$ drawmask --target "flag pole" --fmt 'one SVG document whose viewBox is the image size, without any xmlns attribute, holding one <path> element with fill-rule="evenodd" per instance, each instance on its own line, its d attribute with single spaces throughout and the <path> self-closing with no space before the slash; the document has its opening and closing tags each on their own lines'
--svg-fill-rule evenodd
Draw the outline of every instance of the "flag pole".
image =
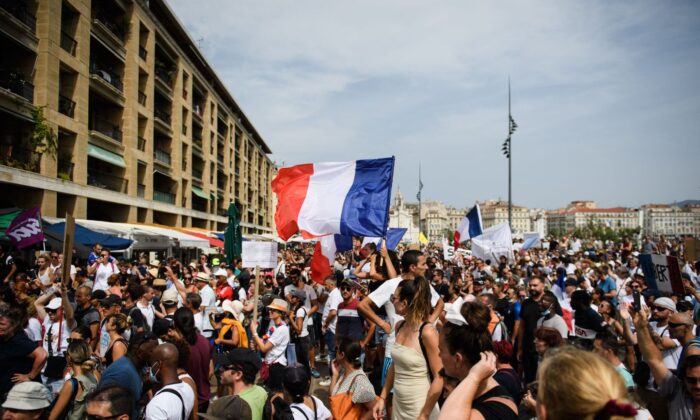
<svg viewBox="0 0 700 420">
<path fill-rule="evenodd" d="M 419 238 L 423 230 L 422 227 L 422 190 L 423 186 L 421 178 L 421 164 L 419 161 L 419 179 L 417 199 L 418 199 L 418 216 Z"/>
</svg>

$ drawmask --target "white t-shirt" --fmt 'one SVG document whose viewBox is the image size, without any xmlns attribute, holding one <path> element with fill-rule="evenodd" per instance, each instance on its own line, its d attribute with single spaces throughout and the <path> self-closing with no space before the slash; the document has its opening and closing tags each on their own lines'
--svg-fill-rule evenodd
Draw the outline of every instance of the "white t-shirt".
<svg viewBox="0 0 700 420">
<path fill-rule="evenodd" d="M 385 352 L 385 357 L 391 357 L 391 352 L 395 339 L 395 326 L 398 321 L 403 320 L 402 316 L 396 314 L 394 305 L 390 300 L 394 293 L 398 285 L 403 280 L 400 276 L 383 282 L 382 285 L 368 296 L 378 308 L 384 306 L 387 316 L 387 321 L 391 326 L 391 332 L 387 340 Z M 435 307 L 440 297 L 431 285 L 431 305 Z"/>
<path fill-rule="evenodd" d="M 24 331 L 27 335 L 30 340 L 39 343 L 42 339 L 42 326 L 38 319 L 34 317 L 30 317 L 28 320 L 28 324 Z"/>
<path fill-rule="evenodd" d="M 53 356 L 61 356 L 68 346 L 68 339 L 72 330 L 64 318 L 62 321 L 62 328 L 58 322 L 53 322 L 50 320 L 48 315 L 46 315 L 43 324 L 45 332 L 42 343 L 44 349 L 50 356 L 52 351 Z M 51 352 L 49 352 L 49 331 L 51 334 Z M 59 332 L 60 334 L 60 346 L 59 343 Z"/>
<path fill-rule="evenodd" d="M 309 317 L 308 317 L 306 309 L 302 307 L 301 307 L 296 310 L 295 315 L 296 318 L 303 318 L 303 324 L 302 322 L 303 327 L 301 333 L 297 335 L 299 336 L 297 337 L 305 337 L 309 335 L 308 328 L 307 329 L 308 323 L 308 321 Z"/>
<path fill-rule="evenodd" d="M 203 316 L 201 310 L 200 312 L 193 314 L 195 327 L 197 328 L 201 335 L 203 328 Z"/>
<path fill-rule="evenodd" d="M 194 406 L 194 393 L 191 387 L 183 381 L 165 386 L 156 394 L 146 407 L 145 414 L 145 418 L 151 420 L 182 420 L 182 414 L 183 402 L 185 407 L 185 419 L 189 418 Z M 164 390 L 170 389 L 178 393 L 180 397 L 170 392 Z"/>
<path fill-rule="evenodd" d="M 317 300 L 317 295 L 313 287 L 308 284 L 304 284 L 303 290 L 306 294 L 306 298 L 303 306 L 307 309 L 307 312 L 311 310 L 312 300 Z M 292 284 L 285 286 L 284 291 L 284 296 L 290 295 L 292 290 L 299 290 L 301 289 Z M 313 325 L 313 319 L 309 316 L 309 325 Z"/>
<path fill-rule="evenodd" d="M 155 318 L 155 309 L 150 301 L 147 305 L 143 305 L 139 300 L 136 305 L 141 312 L 149 327 L 149 330 L 152 330 L 153 325 Z"/>
<path fill-rule="evenodd" d="M 677 344 L 675 348 L 664 350 L 662 350 L 662 356 L 664 365 L 669 369 L 677 369 L 680 356 L 682 351 L 682 347 L 677 340 L 673 339 L 674 343 Z M 661 337 L 670 337 L 670 334 L 668 325 L 661 327 L 657 326 L 657 322 L 651 321 L 653 322 L 649 322 L 649 326 Z"/>
<path fill-rule="evenodd" d="M 274 331 L 267 341 L 273 343 L 273 346 L 265 355 L 264 361 L 270 364 L 279 363 L 285 366 L 287 365 L 286 350 L 290 340 L 289 327 L 285 324 L 274 327 Z"/>
<path fill-rule="evenodd" d="M 209 285 L 205 285 L 199 292 L 202 302 L 200 307 L 202 310 L 202 335 L 207 338 L 211 338 L 213 330 L 213 328 L 209 319 L 209 313 L 213 312 L 216 305 L 216 295 L 213 289 Z"/>
<path fill-rule="evenodd" d="M 106 264 L 102 264 L 98 263 L 98 266 L 95 272 L 95 276 L 93 288 L 93 291 L 98 290 L 106 290 L 110 287 L 107 282 L 108 279 L 111 275 L 119 272 L 116 266 L 113 262 L 109 262 Z"/>
<path fill-rule="evenodd" d="M 295 420 L 325 420 L 331 418 L 331 413 L 321 400 L 311 395 L 316 404 L 316 413 L 315 417 L 312 409 L 303 403 L 294 403 L 290 404 L 290 408 L 293 414 Z M 303 411 L 303 413 L 299 411 Z"/>
<path fill-rule="evenodd" d="M 328 325 L 328 329 L 334 334 L 336 330 L 337 314 L 338 306 L 343 300 L 340 290 L 336 287 L 330 293 L 323 310 L 322 317 L 322 322 L 325 323 L 330 311 L 335 309 L 336 315 Z"/>
</svg>

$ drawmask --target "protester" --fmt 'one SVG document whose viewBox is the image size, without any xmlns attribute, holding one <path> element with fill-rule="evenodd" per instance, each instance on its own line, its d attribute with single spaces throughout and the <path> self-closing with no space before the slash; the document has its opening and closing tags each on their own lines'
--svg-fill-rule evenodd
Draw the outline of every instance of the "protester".
<svg viewBox="0 0 700 420">
<path fill-rule="evenodd" d="M 172 343 L 166 343 L 156 346 L 150 358 L 149 375 L 151 382 L 162 386 L 154 395 L 146 407 L 145 418 L 157 420 L 180 420 L 189 418 L 194 406 L 195 395 L 191 387 L 179 379 L 177 371 L 178 359 L 178 350 Z"/>
<path fill-rule="evenodd" d="M 116 313 L 108 317 L 106 321 L 106 330 L 110 338 L 110 344 L 104 355 L 104 360 L 105 366 L 108 366 L 123 356 L 127 353 L 128 345 L 126 340 L 123 336 L 129 326 L 127 316 L 121 313 Z"/>
<path fill-rule="evenodd" d="M 132 414 L 132 410 L 136 403 L 134 396 L 129 389 L 118 385 L 101 386 L 96 392 L 88 396 L 86 412 L 89 419 L 102 419 L 125 420 L 133 419 Z"/>
<path fill-rule="evenodd" d="M 254 420 L 261 420 L 265 404 L 267 400 L 267 392 L 261 387 L 255 384 L 256 375 L 260 369 L 261 365 L 261 361 L 259 357 L 255 352 L 245 349 L 234 349 L 230 351 L 216 356 L 216 363 L 219 367 L 219 373 L 221 381 L 221 385 L 229 387 L 229 396 L 238 396 L 248 404 L 251 410 L 251 418 Z M 211 413 L 214 403 L 210 409 L 209 413 Z"/>
<path fill-rule="evenodd" d="M 66 353 L 67 366 L 71 373 L 71 378 L 64 383 L 54 403 L 49 416 L 49 420 L 67 419 L 74 420 L 83 419 L 86 408 L 85 403 L 87 395 L 97 387 L 97 380 L 93 373 L 96 366 L 95 362 L 91 357 L 91 349 L 85 341 L 72 341 L 68 346 Z"/>
<path fill-rule="evenodd" d="M 446 314 L 447 323 L 440 334 L 440 356 L 446 375 L 456 378 L 461 382 L 445 401 L 440 413 L 440 419 L 469 419 L 472 415 L 481 416 L 487 420 L 506 419 L 517 419 L 518 413 L 517 407 L 508 391 L 500 385 L 492 376 L 496 371 L 496 356 L 492 353 L 493 347 L 488 329 L 490 318 L 490 311 L 485 305 L 475 302 L 464 302 L 457 300 Z"/>
<path fill-rule="evenodd" d="M 20 382 L 13 386 L 2 405 L 4 410 L 3 419 L 5 420 L 42 419 L 46 418 L 48 409 L 54 397 L 48 388 L 39 383 L 33 382 Z"/>
<path fill-rule="evenodd" d="M 271 321 L 266 333 L 262 338 L 257 334 L 257 321 L 252 319 L 250 325 L 252 332 L 252 336 L 256 346 L 265 355 L 260 374 L 261 378 L 265 381 L 265 385 L 272 391 L 278 391 L 282 389 L 282 373 L 287 365 L 286 351 L 290 338 L 289 328 L 284 321 L 288 310 L 287 302 L 281 299 L 275 299 L 268 307 Z"/>
<path fill-rule="evenodd" d="M 194 316 L 192 312 L 186 308 L 179 308 L 174 315 L 174 325 L 179 334 L 190 346 L 190 354 L 185 367 L 186 372 L 190 375 L 196 385 L 197 391 L 198 412 L 206 413 L 211 396 L 211 385 L 210 380 L 214 372 L 214 367 L 211 359 L 212 347 L 208 340 L 196 330 L 194 322 Z"/>
<path fill-rule="evenodd" d="M 297 366 L 295 367 L 288 367 L 284 369 L 283 378 L 283 387 L 285 395 L 290 399 L 290 407 L 294 416 L 294 420 L 326 420 L 332 417 L 331 413 L 321 400 L 316 397 L 309 395 L 310 383 L 310 378 L 304 366 Z"/>
<path fill-rule="evenodd" d="M 360 358 L 361 352 L 361 347 L 358 341 L 354 341 L 350 338 L 339 338 L 337 356 L 331 364 L 330 402 L 330 410 L 334 418 L 339 419 L 358 420 L 372 413 L 377 398 L 371 383 L 362 369 Z"/>
<path fill-rule="evenodd" d="M 68 299 L 68 295 L 65 283 L 61 283 L 60 297 L 54 297 L 59 291 L 52 289 L 52 291 L 41 296 L 34 303 L 39 317 L 43 319 L 43 325 L 45 332 L 43 342 L 44 349 L 48 355 L 47 362 L 42 371 L 42 382 L 55 394 L 61 389 L 66 363 L 64 353 L 68 346 L 68 339 L 72 330 L 76 325 L 73 313 L 73 308 Z"/>
</svg>

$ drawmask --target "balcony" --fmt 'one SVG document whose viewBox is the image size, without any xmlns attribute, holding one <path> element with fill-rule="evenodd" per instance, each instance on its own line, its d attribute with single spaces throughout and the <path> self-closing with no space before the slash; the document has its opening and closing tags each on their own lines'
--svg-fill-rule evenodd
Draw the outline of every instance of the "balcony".
<svg viewBox="0 0 700 420">
<path fill-rule="evenodd" d="M 220 167 L 223 167 L 224 163 L 224 159 L 222 155 L 217 155 L 217 162 L 219 163 Z"/>
<path fill-rule="evenodd" d="M 109 138 L 110 139 L 121 143 L 122 139 L 122 132 L 118 126 L 106 120 L 98 119 L 92 119 L 89 129 L 94 132 L 100 134 Z"/>
<path fill-rule="evenodd" d="M 33 34 L 35 34 L 36 28 L 36 18 L 27 10 L 26 1 L 18 0 L 4 0 L 0 2 L 0 8 L 7 12 L 23 25 Z"/>
<path fill-rule="evenodd" d="M 154 189 L 153 196 L 153 200 L 169 204 L 175 204 L 175 195 L 171 193 L 155 190 Z"/>
<path fill-rule="evenodd" d="M 88 169 L 88 174 L 87 181 L 88 185 L 113 191 L 126 194 L 128 185 L 128 180 L 105 171 L 101 171 Z"/>
<path fill-rule="evenodd" d="M 106 68 L 93 62 L 90 69 L 90 88 L 104 98 L 120 106 L 124 107 L 123 85 L 120 77 L 116 74 L 107 70 Z"/>
<path fill-rule="evenodd" d="M 76 103 L 70 99 L 62 95 L 59 95 L 58 104 L 58 108 L 59 112 L 69 117 L 74 118 L 74 112 Z"/>
<path fill-rule="evenodd" d="M 31 103 L 33 103 L 34 89 L 34 85 L 24 78 L 23 74 L 16 71 L 6 71 L 0 68 L 0 87 L 8 90 L 14 94 L 22 98 Z"/>
<path fill-rule="evenodd" d="M 156 162 L 161 163 L 166 165 L 169 166 L 171 165 L 171 157 L 170 153 L 164 150 L 161 150 L 156 148 L 153 155 L 155 163 Z"/>
<path fill-rule="evenodd" d="M 203 175 L 202 170 L 201 170 L 194 168 L 192 170 L 192 177 L 195 179 L 201 180 Z"/>
<path fill-rule="evenodd" d="M 143 184 L 138 184 L 137 187 L 137 197 L 140 198 L 145 198 L 145 185 Z"/>
<path fill-rule="evenodd" d="M 156 108 L 154 111 L 154 119 L 155 125 L 154 123 L 155 128 L 160 130 L 163 134 L 172 135 L 171 122 L 171 115 L 163 110 Z"/>
<path fill-rule="evenodd" d="M 114 73 L 107 70 L 106 66 L 93 62 L 90 68 L 91 75 L 96 75 L 99 79 L 103 80 L 116 89 L 121 93 L 123 90 L 123 84 L 119 76 Z"/>
<path fill-rule="evenodd" d="M 155 72 L 156 86 L 160 87 L 163 91 L 169 95 L 172 93 L 173 77 L 174 70 L 167 67 L 164 63 L 160 61 L 156 61 Z"/>
<path fill-rule="evenodd" d="M 76 49 L 77 45 L 77 41 L 72 37 L 68 34 L 62 30 L 61 34 L 60 43 L 61 48 L 70 54 L 75 56 Z"/>
</svg>

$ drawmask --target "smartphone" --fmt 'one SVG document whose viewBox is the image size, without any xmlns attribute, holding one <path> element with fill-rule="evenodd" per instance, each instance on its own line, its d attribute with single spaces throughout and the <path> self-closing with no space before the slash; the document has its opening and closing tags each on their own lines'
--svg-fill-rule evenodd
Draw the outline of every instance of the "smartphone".
<svg viewBox="0 0 700 420">
<path fill-rule="evenodd" d="M 633 306 L 635 311 L 638 312 L 641 310 L 641 297 L 640 292 L 636 291 L 633 291 Z"/>
</svg>

